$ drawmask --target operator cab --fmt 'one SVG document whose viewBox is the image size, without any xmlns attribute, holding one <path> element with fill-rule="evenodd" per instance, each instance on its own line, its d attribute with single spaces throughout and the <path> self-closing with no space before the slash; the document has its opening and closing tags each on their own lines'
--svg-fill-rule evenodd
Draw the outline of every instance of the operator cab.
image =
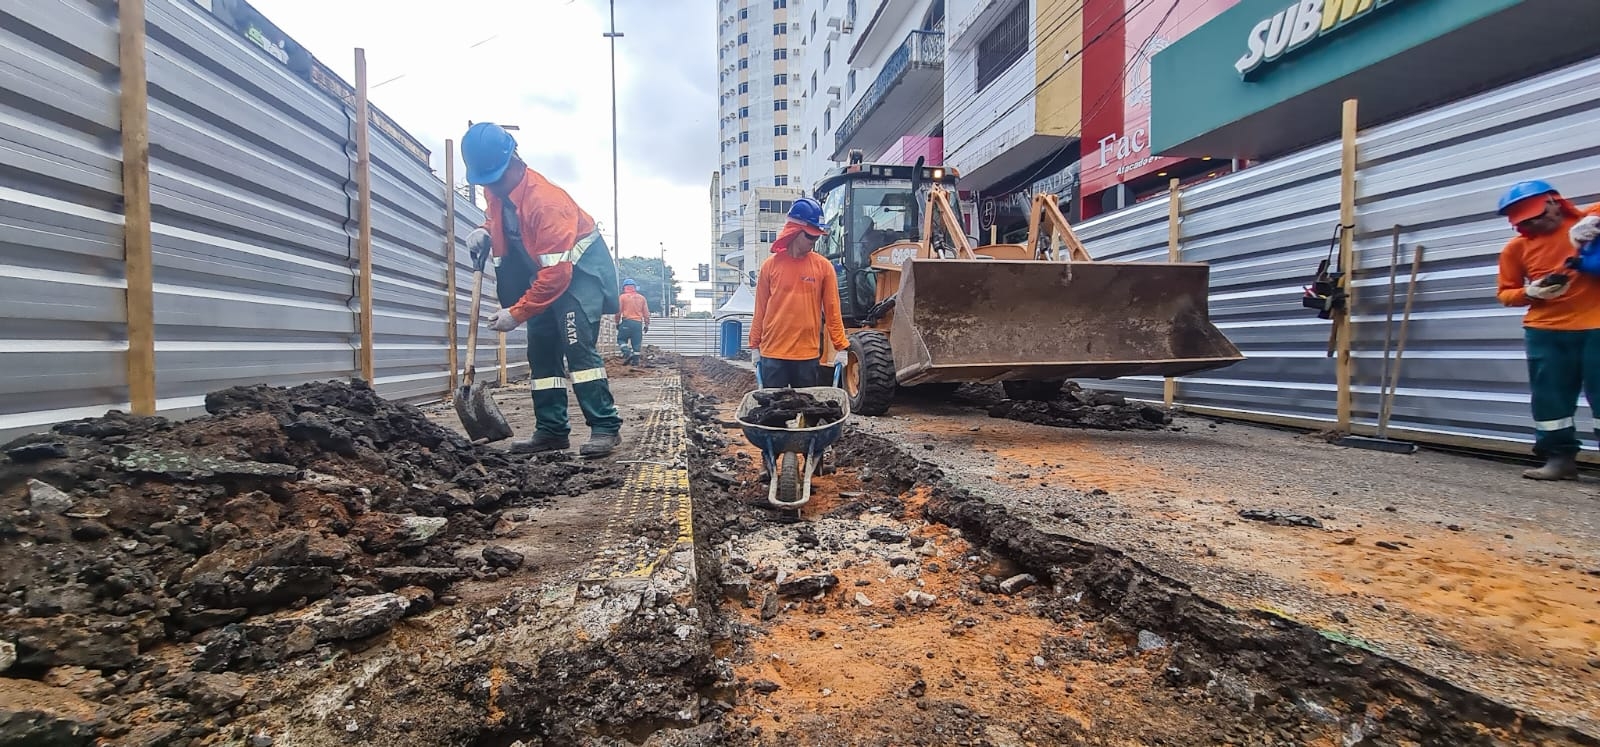
<svg viewBox="0 0 1600 747">
<path fill-rule="evenodd" d="M 868 312 L 876 303 L 876 274 L 870 267 L 870 253 L 893 243 L 919 240 L 923 207 L 926 203 L 929 185 L 937 183 L 953 190 L 958 176 L 954 169 L 923 166 L 919 175 L 915 166 L 854 163 L 826 175 L 815 188 L 815 196 L 822 204 L 823 221 L 828 231 L 815 248 L 834 264 L 838 276 L 842 316 L 847 327 L 860 326 Z"/>
</svg>

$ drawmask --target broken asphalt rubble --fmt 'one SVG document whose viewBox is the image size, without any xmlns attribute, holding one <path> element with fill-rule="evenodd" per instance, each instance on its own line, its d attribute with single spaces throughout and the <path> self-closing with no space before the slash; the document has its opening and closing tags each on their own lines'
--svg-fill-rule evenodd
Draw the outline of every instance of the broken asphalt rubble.
<svg viewBox="0 0 1600 747">
<path fill-rule="evenodd" d="M 207 415 L 183 422 L 118 414 L 72 422 L 0 446 L 0 641 L 0 744 L 82 743 L 81 735 L 146 742 L 153 733 L 203 735 L 239 707 L 253 708 L 238 675 L 272 668 L 293 658 L 370 638 L 433 606 L 436 594 L 472 574 L 504 574 L 523 565 L 523 556 L 498 546 L 458 558 L 457 547 L 491 536 L 504 508 L 525 508 L 620 482 L 610 466 L 508 458 L 429 421 L 417 408 L 385 401 L 364 384 L 325 382 L 285 389 L 253 385 L 216 392 L 206 398 Z"/>
</svg>

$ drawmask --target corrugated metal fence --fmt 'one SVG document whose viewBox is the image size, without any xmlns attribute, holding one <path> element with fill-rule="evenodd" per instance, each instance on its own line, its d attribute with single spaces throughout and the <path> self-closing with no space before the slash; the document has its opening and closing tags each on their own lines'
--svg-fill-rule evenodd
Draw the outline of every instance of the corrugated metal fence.
<svg viewBox="0 0 1600 747">
<path fill-rule="evenodd" d="M 357 369 L 358 321 L 353 102 L 341 102 L 293 73 L 189 1 L 148 0 L 148 64 L 158 410 L 164 414 L 190 415 L 212 389 L 247 383 L 287 384 L 353 376 Z M 0 319 L 0 437 L 128 405 L 122 227 L 117 15 L 114 5 L 87 0 L 0 0 Z M 375 387 L 388 397 L 438 397 L 447 391 L 444 183 L 424 163 L 374 127 L 370 136 L 372 156 Z M 483 216 L 464 199 L 456 201 L 458 337 L 465 347 L 471 274 L 461 242 Z M 497 338 L 489 333 L 481 343 L 479 367 L 496 376 Z M 507 344 L 520 365 L 523 338 L 520 329 Z"/>
<path fill-rule="evenodd" d="M 1495 299 L 1497 255 L 1512 232 L 1493 209 L 1498 195 L 1517 179 L 1548 178 L 1574 200 L 1589 203 L 1600 192 L 1600 59 L 1363 132 L 1358 139 L 1355 302 L 1353 318 L 1353 420 L 1368 433 L 1377 420 L 1394 225 L 1402 226 L 1394 328 L 1399 326 L 1414 246 L 1425 247 L 1391 425 L 1399 434 L 1431 441 L 1522 451 L 1531 429 L 1519 310 L 1501 307 Z M 1335 421 L 1335 360 L 1325 357 L 1330 325 L 1299 305 L 1319 259 L 1327 258 L 1339 218 L 1339 145 L 1334 142 L 1181 192 L 1181 259 L 1211 263 L 1211 317 L 1249 358 L 1232 367 L 1179 380 L 1177 402 L 1245 417 L 1315 425 Z M 1166 261 L 1168 203 L 1165 197 L 1074 227 L 1098 260 Z M 1161 380 L 1145 378 L 1094 383 L 1148 399 L 1161 399 Z"/>
</svg>

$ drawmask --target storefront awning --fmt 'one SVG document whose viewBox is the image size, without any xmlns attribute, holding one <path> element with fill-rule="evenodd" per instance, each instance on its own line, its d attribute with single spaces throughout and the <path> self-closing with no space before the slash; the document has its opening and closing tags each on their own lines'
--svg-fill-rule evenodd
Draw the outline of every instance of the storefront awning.
<svg viewBox="0 0 1600 747">
<path fill-rule="evenodd" d="M 1367 127 L 1600 54 L 1600 3 L 1593 0 L 1325 0 L 1309 3 L 1286 0 L 1242 0 L 1236 5 L 1153 57 L 1152 150 L 1160 155 L 1254 159 L 1274 156 L 1339 137 L 1343 100 L 1359 99 L 1360 126 Z M 1291 23 L 1309 5 L 1315 14 L 1305 23 Z"/>
</svg>

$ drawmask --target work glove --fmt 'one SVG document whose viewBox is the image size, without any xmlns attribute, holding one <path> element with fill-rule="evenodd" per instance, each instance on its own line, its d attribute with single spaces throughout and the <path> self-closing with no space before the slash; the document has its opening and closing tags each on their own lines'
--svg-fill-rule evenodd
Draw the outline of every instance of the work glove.
<svg viewBox="0 0 1600 747">
<path fill-rule="evenodd" d="M 1589 216 L 1582 219 L 1569 230 L 1569 237 L 1574 247 L 1581 248 L 1586 244 L 1600 237 L 1600 216 Z"/>
<path fill-rule="evenodd" d="M 1529 298 L 1541 300 L 1549 300 L 1558 297 L 1567 291 L 1569 284 L 1566 280 L 1556 281 L 1547 276 L 1536 281 L 1530 282 L 1525 285 L 1525 292 Z"/>
<path fill-rule="evenodd" d="M 508 309 L 502 309 L 485 319 L 486 326 L 493 331 L 498 332 L 509 332 L 515 329 L 520 323 L 511 313 Z"/>
<path fill-rule="evenodd" d="M 466 243 L 470 257 L 475 268 L 486 264 L 486 257 L 490 254 L 492 245 L 489 232 L 481 227 L 474 230 L 467 236 Z"/>
</svg>

